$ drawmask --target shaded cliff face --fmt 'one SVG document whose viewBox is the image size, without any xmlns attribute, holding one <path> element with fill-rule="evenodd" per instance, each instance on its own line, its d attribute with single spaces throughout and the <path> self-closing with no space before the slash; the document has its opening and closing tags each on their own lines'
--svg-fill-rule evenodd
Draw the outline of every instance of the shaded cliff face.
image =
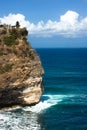
<svg viewBox="0 0 87 130">
<path fill-rule="evenodd" d="M 42 76 L 44 73 L 44 71 L 42 67 L 40 59 L 35 50 L 31 48 L 30 44 L 27 41 L 27 36 L 28 34 L 26 29 L 25 28 L 21 29 L 17 28 L 11 28 L 8 30 L 5 28 L 0 30 L 0 107 L 6 107 L 14 105 L 32 105 L 38 103 L 43 92 L 42 80 Z"/>
</svg>

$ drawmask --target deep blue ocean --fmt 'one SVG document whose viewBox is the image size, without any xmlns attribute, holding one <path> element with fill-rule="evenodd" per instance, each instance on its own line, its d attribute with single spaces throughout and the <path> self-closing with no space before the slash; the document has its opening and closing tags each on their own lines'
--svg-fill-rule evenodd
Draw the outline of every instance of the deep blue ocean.
<svg viewBox="0 0 87 130">
<path fill-rule="evenodd" d="M 40 103 L 35 106 L 31 107 L 17 108 L 13 110 L 12 109 L 7 112 L 1 111 L 0 112 L 0 130 L 51 130 L 87 130 L 87 49 L 83 48 L 85 49 L 37 49 L 37 53 L 38 53 L 41 59 L 43 67 L 45 71 L 45 74 L 43 78 L 44 84 L 44 93 L 41 99 Z"/>
</svg>

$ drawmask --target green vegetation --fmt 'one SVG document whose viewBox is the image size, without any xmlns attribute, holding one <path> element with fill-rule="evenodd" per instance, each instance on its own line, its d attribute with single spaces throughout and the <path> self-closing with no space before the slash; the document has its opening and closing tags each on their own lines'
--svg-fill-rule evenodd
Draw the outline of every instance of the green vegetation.
<svg viewBox="0 0 87 130">
<path fill-rule="evenodd" d="M 32 52 L 30 52 L 29 55 L 30 59 L 33 60 L 34 60 L 34 56 Z"/>
<path fill-rule="evenodd" d="M 3 24 L 3 27 L 0 31 L 1 38 L 0 43 L 1 44 L 2 43 L 3 45 L 3 43 L 8 46 L 10 47 L 10 46 L 14 45 L 18 45 L 18 43 L 19 39 L 24 40 L 25 43 L 28 44 L 27 39 L 28 32 L 26 28 L 20 28 L 20 23 L 17 21 L 15 25 L 16 26 L 10 26 L 6 25 L 5 28 Z"/>
<path fill-rule="evenodd" d="M 16 28 L 12 28 L 10 31 L 9 29 L 10 35 L 14 36 L 14 37 L 16 40 L 18 36 L 18 32 Z"/>
<path fill-rule="evenodd" d="M 13 64 L 7 64 L 4 66 L 0 67 L 0 74 L 2 74 L 6 72 L 9 72 L 12 68 Z"/>
<path fill-rule="evenodd" d="M 17 45 L 18 45 L 18 42 L 16 40 L 16 36 L 14 35 L 10 35 L 12 36 L 7 36 L 3 38 L 4 44 L 8 46 Z"/>
<path fill-rule="evenodd" d="M 6 45 L 5 48 L 5 52 L 9 50 L 10 52 L 11 48 L 10 50 L 8 47 L 12 48 L 11 47 L 15 48 L 13 50 L 16 54 L 17 53 L 16 48 L 12 46 L 15 46 L 21 43 L 25 44 L 30 46 L 28 41 L 27 40 L 28 32 L 26 28 L 20 28 L 20 23 L 17 21 L 15 25 L 15 26 L 6 25 L 6 27 L 5 29 L 3 24 L 3 27 L 0 31 L 1 36 L 0 37 L 0 43 L 3 47 L 4 43 Z M 0 53 L 0 56 L 4 54 Z M 8 46 L 7 48 L 6 50 L 6 46 Z"/>
<path fill-rule="evenodd" d="M 22 28 L 20 31 L 20 35 L 23 36 L 27 36 L 28 34 L 28 30 L 27 32 L 26 28 Z"/>
</svg>

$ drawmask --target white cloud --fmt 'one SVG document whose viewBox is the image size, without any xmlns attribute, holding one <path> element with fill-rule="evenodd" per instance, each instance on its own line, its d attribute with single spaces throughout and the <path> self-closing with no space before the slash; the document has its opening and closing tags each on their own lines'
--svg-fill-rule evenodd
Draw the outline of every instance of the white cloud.
<svg viewBox="0 0 87 130">
<path fill-rule="evenodd" d="M 19 21 L 21 26 L 22 27 L 26 27 L 28 30 L 30 35 L 43 37 L 53 36 L 57 35 L 61 35 L 65 37 L 72 37 L 87 36 L 87 17 L 83 18 L 84 19 L 79 19 L 79 14 L 77 12 L 69 10 L 65 14 L 60 16 L 60 20 L 58 21 L 56 21 L 48 20 L 45 24 L 44 21 L 39 21 L 37 24 L 31 23 L 27 20 L 26 20 L 24 15 L 22 14 L 10 14 L 7 16 L 2 17 L 4 18 L 0 18 L 0 23 L 2 24 L 6 23 L 7 24 L 15 25 L 16 21 Z"/>
<path fill-rule="evenodd" d="M 70 24 L 70 25 L 74 26 L 78 21 L 79 14 L 73 11 L 67 11 L 65 14 L 60 17 L 60 21 L 66 23 Z"/>
</svg>

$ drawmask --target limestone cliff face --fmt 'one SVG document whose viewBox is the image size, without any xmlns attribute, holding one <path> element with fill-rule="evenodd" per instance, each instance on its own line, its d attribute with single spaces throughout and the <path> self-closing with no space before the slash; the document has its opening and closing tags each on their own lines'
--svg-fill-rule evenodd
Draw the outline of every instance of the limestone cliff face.
<svg viewBox="0 0 87 130">
<path fill-rule="evenodd" d="M 9 31 L 5 28 L 2 28 L 0 31 L 0 107 L 6 107 L 14 105 L 32 105 L 38 103 L 43 92 L 42 80 L 42 76 L 44 73 L 44 71 L 42 67 L 40 59 L 35 50 L 31 48 L 30 44 L 27 41 L 27 31 L 25 28 L 19 29 L 21 28 L 10 28 Z"/>
</svg>

